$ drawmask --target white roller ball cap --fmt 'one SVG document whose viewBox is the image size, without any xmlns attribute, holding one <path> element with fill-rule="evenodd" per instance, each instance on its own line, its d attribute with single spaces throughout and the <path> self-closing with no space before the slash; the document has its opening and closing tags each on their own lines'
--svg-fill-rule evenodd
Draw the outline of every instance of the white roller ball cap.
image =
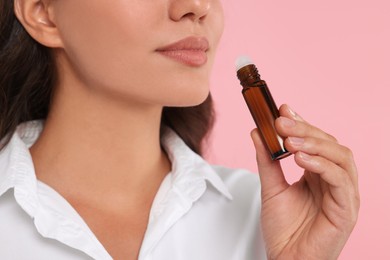
<svg viewBox="0 0 390 260">
<path fill-rule="evenodd" d="M 253 64 L 253 63 L 249 57 L 247 56 L 241 56 L 236 59 L 236 71 L 237 71 L 244 67 L 245 66 L 252 64 Z"/>
</svg>

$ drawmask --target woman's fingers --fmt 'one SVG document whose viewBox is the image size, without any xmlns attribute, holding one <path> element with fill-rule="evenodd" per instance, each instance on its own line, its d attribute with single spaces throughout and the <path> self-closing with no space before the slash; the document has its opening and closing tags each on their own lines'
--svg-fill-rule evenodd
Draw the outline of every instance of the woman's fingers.
<svg viewBox="0 0 390 260">
<path fill-rule="evenodd" d="M 302 152 L 308 154 L 322 157 L 334 163 L 344 169 L 357 188 L 357 172 L 352 153 L 350 149 L 339 144 L 335 138 L 327 133 L 316 127 L 311 125 L 304 120 L 287 105 L 282 105 L 280 109 L 280 113 L 282 116 L 276 120 L 275 127 L 280 135 L 286 138 L 285 143 L 286 149 L 293 153 Z"/>
<path fill-rule="evenodd" d="M 299 115 L 295 112 L 287 105 L 283 104 L 279 110 L 280 114 L 280 118 L 277 119 L 275 123 L 276 128 L 279 134 L 284 137 L 291 136 L 310 136 L 312 135 L 319 138 L 329 140 L 337 143 L 337 139 L 333 136 L 310 124 L 306 121 Z M 296 135 L 291 135 L 291 127 L 295 126 L 294 130 Z"/>
<path fill-rule="evenodd" d="M 298 165 L 308 171 L 320 175 L 322 179 L 330 185 L 336 187 L 343 186 L 348 180 L 351 181 L 347 174 L 346 174 L 345 170 L 328 160 L 320 156 L 310 155 L 306 153 L 300 151 L 295 154 L 295 160 Z"/>
<path fill-rule="evenodd" d="M 288 137 L 285 141 L 285 145 L 286 149 L 293 153 L 296 153 L 300 151 L 307 154 L 319 156 L 324 158 L 334 163 L 342 168 L 346 170 L 347 174 L 348 174 L 355 184 L 357 184 L 357 174 L 356 167 L 354 163 L 353 155 L 350 149 L 337 143 L 328 140 L 311 137 Z"/>
<path fill-rule="evenodd" d="M 324 193 L 330 192 L 336 203 L 344 207 L 350 207 L 355 205 L 358 200 L 358 184 L 357 171 L 351 150 L 344 146 L 340 145 L 334 137 L 307 122 L 301 117 L 291 110 L 286 104 L 280 107 L 280 113 L 281 117 L 276 120 L 275 126 L 279 134 L 286 138 L 284 143 L 286 148 L 295 155 L 295 160 L 298 165 L 307 171 L 304 172 L 318 175 L 323 181 L 320 182 L 322 191 Z M 307 178 L 311 177 L 311 182 L 314 182 L 315 177 L 307 175 Z"/>
<path fill-rule="evenodd" d="M 251 136 L 256 150 L 256 156 L 257 162 L 261 183 L 261 190 L 263 203 L 267 200 L 273 197 L 288 188 L 289 186 L 285 178 L 279 162 L 277 161 L 272 161 L 269 154 L 264 145 L 257 129 L 253 129 L 251 132 Z"/>
<path fill-rule="evenodd" d="M 282 116 L 277 118 L 275 122 L 275 126 L 278 133 L 283 137 L 295 136 L 296 137 L 305 137 L 309 136 L 330 141 L 337 143 L 337 139 L 327 133 L 316 127 L 311 125 L 306 122 L 303 122 Z"/>
<path fill-rule="evenodd" d="M 302 117 L 293 110 L 286 104 L 284 104 L 280 106 L 279 110 L 280 116 L 282 116 L 299 121 L 308 123 L 302 118 Z"/>
<path fill-rule="evenodd" d="M 335 204 L 338 207 L 344 211 L 342 212 L 349 212 L 344 216 L 351 217 L 351 221 L 357 216 L 357 212 L 359 207 L 359 196 L 356 187 L 349 176 L 346 171 L 339 166 L 328 160 L 320 156 L 310 155 L 303 152 L 299 152 L 295 154 L 295 160 L 297 164 L 301 167 L 314 174 L 318 174 L 324 182 L 326 182 L 329 186 L 329 191 L 332 198 Z"/>
</svg>

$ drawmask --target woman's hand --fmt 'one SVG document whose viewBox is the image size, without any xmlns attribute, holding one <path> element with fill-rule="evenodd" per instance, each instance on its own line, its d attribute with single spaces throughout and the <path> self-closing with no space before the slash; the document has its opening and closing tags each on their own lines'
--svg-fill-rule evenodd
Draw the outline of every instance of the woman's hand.
<svg viewBox="0 0 390 260">
<path fill-rule="evenodd" d="M 262 189 L 262 205 L 261 220 L 263 233 L 269 259 L 337 259 L 356 223 L 359 207 L 359 198 L 357 172 L 352 153 L 349 149 L 339 144 L 335 138 L 306 122 L 286 105 L 280 107 L 280 117 L 276 121 L 276 129 L 281 136 L 286 138 L 285 147 L 294 154 L 296 163 L 304 169 L 304 174 L 299 181 L 291 185 L 287 184 L 279 162 L 272 161 L 269 154 L 265 149 L 256 128 L 251 133 L 257 152 L 257 159 Z"/>
</svg>

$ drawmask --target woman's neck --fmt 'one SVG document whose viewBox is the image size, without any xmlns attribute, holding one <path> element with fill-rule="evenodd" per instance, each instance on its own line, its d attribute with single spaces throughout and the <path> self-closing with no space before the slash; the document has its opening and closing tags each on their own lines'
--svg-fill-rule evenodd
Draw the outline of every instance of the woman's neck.
<svg viewBox="0 0 390 260">
<path fill-rule="evenodd" d="M 51 186 L 61 193 L 66 197 L 76 197 L 91 203 L 95 202 L 104 207 L 115 207 L 111 201 L 123 201 L 123 205 L 116 204 L 119 208 L 125 205 L 132 205 L 132 202 L 142 204 L 143 200 L 150 201 L 154 196 L 162 180 L 170 170 L 170 163 L 160 144 L 160 127 L 162 107 L 147 105 L 134 105 L 124 102 L 116 102 L 106 96 L 95 93 L 91 93 L 86 89 L 72 90 L 59 86 L 53 99 L 52 106 L 43 131 L 39 139 L 30 149 L 36 170 L 37 178 Z M 103 197 L 106 201 L 106 205 L 101 201 Z"/>
</svg>

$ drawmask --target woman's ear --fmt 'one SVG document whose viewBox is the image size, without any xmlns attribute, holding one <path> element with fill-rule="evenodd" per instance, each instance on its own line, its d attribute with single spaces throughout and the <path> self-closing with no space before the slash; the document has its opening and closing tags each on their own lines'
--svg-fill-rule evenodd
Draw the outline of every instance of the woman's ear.
<svg viewBox="0 0 390 260">
<path fill-rule="evenodd" d="M 51 5 L 52 1 L 50 0 L 14 0 L 14 11 L 17 18 L 29 34 L 34 39 L 41 44 L 48 47 L 55 48 L 62 47 L 62 41 L 55 23 L 54 20 L 53 9 Z"/>
</svg>

